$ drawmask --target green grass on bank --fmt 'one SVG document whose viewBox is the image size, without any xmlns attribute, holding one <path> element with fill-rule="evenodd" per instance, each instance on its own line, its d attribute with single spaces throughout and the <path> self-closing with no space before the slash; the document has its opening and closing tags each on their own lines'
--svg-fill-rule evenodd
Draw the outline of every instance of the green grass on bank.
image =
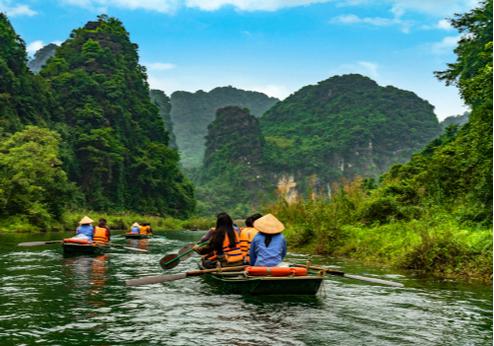
<svg viewBox="0 0 494 346">
<path fill-rule="evenodd" d="M 358 216 L 366 212 L 366 204 L 359 205 L 360 198 L 348 195 L 353 203 L 348 203 L 349 199 L 333 198 L 331 202 L 322 200 L 310 201 L 301 201 L 291 205 L 281 202 L 271 207 L 270 211 L 286 224 L 285 234 L 290 248 L 294 251 L 352 259 L 370 265 L 383 265 L 397 268 L 413 270 L 426 275 L 431 275 L 443 278 L 456 278 L 480 280 L 486 282 L 492 282 L 493 238 L 492 229 L 484 226 L 464 225 L 453 214 L 435 209 L 433 213 L 424 213 L 420 219 L 393 220 L 383 223 L 375 222 L 371 224 L 360 221 Z"/>
<path fill-rule="evenodd" d="M 120 230 L 129 229 L 132 223 L 150 222 L 154 230 L 170 231 L 168 230 L 198 230 L 209 229 L 214 223 L 214 218 L 200 217 L 193 217 L 183 220 L 171 217 L 165 217 L 145 215 L 130 212 L 116 213 L 105 213 L 83 210 L 80 211 L 69 211 L 64 213 L 61 221 L 50 225 L 42 229 L 33 225 L 26 219 L 19 217 L 10 218 L 1 223 L 0 228 L 0 233 L 25 232 L 62 231 L 73 230 L 77 227 L 79 220 L 85 215 L 87 215 L 96 221 L 101 218 L 106 218 L 110 229 Z"/>
</svg>

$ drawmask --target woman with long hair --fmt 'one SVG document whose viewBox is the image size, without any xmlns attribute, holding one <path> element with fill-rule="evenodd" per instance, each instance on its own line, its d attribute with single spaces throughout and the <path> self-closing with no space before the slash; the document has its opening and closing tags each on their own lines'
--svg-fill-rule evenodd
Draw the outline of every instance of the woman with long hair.
<svg viewBox="0 0 494 346">
<path fill-rule="evenodd" d="M 219 265 L 224 266 L 232 266 L 241 265 L 243 262 L 243 254 L 239 246 L 239 238 L 238 234 L 234 229 L 233 219 L 226 213 L 222 212 L 217 215 L 216 226 L 212 232 L 208 244 L 202 247 L 194 247 L 195 251 L 203 255 L 203 266 L 207 268 L 213 268 Z"/>
</svg>

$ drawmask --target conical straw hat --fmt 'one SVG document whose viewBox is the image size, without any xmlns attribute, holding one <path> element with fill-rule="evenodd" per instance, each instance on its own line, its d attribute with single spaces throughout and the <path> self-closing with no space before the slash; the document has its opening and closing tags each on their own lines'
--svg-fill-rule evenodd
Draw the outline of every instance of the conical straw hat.
<svg viewBox="0 0 494 346">
<path fill-rule="evenodd" d="M 140 225 L 136 222 L 135 221 L 132 225 L 132 227 L 139 227 Z"/>
<path fill-rule="evenodd" d="M 79 222 L 79 224 L 90 224 L 94 222 L 92 219 L 87 216 L 84 216 Z"/>
<path fill-rule="evenodd" d="M 268 214 L 258 219 L 254 222 L 254 228 L 256 228 L 259 232 L 267 234 L 277 234 L 282 232 L 285 228 L 283 224 L 274 216 L 272 214 Z"/>
</svg>

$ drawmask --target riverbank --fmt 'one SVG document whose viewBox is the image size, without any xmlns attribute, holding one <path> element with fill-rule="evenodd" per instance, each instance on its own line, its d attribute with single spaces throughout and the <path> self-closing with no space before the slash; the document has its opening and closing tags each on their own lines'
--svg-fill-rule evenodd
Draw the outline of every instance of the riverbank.
<svg viewBox="0 0 494 346">
<path fill-rule="evenodd" d="M 144 215 L 130 212 L 114 213 L 104 213 L 85 210 L 79 211 L 69 211 L 64 213 L 61 220 L 53 223 L 42 228 L 36 226 L 24 219 L 18 218 L 7 220 L 0 225 L 0 233 L 22 233 L 52 231 L 63 231 L 74 230 L 82 216 L 87 215 L 96 221 L 101 218 L 105 218 L 110 228 L 116 230 L 128 230 L 133 222 L 149 222 L 155 230 L 169 231 L 184 230 L 200 230 L 209 229 L 214 223 L 214 218 L 200 217 L 191 217 L 184 220 L 171 217 L 164 217 L 152 215 Z"/>
<path fill-rule="evenodd" d="M 285 235 L 292 251 L 351 259 L 369 265 L 377 265 L 410 270 L 444 279 L 478 280 L 487 283 L 492 283 L 492 229 L 484 227 L 464 226 L 447 213 L 436 212 L 433 216 L 403 221 L 398 220 L 383 224 L 376 223 L 369 225 L 348 218 L 348 213 L 341 208 L 341 204 L 322 201 L 303 201 L 290 205 L 280 203 L 270 208 L 286 225 Z"/>
</svg>

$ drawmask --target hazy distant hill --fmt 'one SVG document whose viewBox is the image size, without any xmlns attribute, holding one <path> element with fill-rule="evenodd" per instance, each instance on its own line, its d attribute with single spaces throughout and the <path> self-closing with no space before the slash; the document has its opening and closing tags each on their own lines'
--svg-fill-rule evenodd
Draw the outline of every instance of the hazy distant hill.
<svg viewBox="0 0 494 346">
<path fill-rule="evenodd" d="M 433 106 L 413 93 L 390 86 L 382 87 L 369 78 L 356 74 L 331 77 L 317 84 L 304 87 L 266 112 L 261 119 L 261 126 L 266 142 L 266 160 L 271 173 L 280 182 L 296 183 L 299 190 L 307 190 L 308 185 L 319 191 L 327 191 L 330 183 L 345 178 L 352 178 L 358 175 L 370 177 L 375 177 L 382 173 L 392 164 L 407 161 L 411 156 L 439 134 L 441 130 L 433 110 Z"/>
<path fill-rule="evenodd" d="M 29 69 L 34 73 L 38 73 L 41 69 L 46 63 L 48 59 L 55 55 L 56 50 L 58 46 L 55 44 L 51 43 L 39 49 L 34 55 L 34 58 L 29 61 L 28 64 Z"/>
<path fill-rule="evenodd" d="M 464 113 L 460 115 L 450 116 L 446 118 L 440 123 L 441 127 L 444 131 L 448 126 L 453 125 L 457 125 L 461 126 L 467 123 L 468 122 L 470 113 L 468 112 L 464 112 Z"/>
<path fill-rule="evenodd" d="M 150 96 L 153 102 L 158 106 L 160 115 L 164 123 L 165 128 L 168 132 L 169 140 L 169 146 L 175 148 L 176 148 L 176 140 L 173 129 L 173 124 L 171 120 L 171 116 L 170 114 L 171 110 L 171 106 L 170 99 L 163 91 L 155 89 L 151 89 L 150 92 Z"/>
<path fill-rule="evenodd" d="M 188 168 L 197 167 L 201 165 L 204 154 L 204 143 L 208 125 L 213 121 L 217 109 L 228 106 L 238 106 L 242 108 L 248 108 L 252 114 L 259 117 L 280 100 L 270 97 L 262 93 L 242 90 L 230 86 L 228 87 L 219 87 L 207 92 L 200 90 L 194 93 L 182 91 L 174 92 L 171 96 L 171 113 L 177 145 L 181 154 L 181 162 L 183 166 Z"/>
</svg>

